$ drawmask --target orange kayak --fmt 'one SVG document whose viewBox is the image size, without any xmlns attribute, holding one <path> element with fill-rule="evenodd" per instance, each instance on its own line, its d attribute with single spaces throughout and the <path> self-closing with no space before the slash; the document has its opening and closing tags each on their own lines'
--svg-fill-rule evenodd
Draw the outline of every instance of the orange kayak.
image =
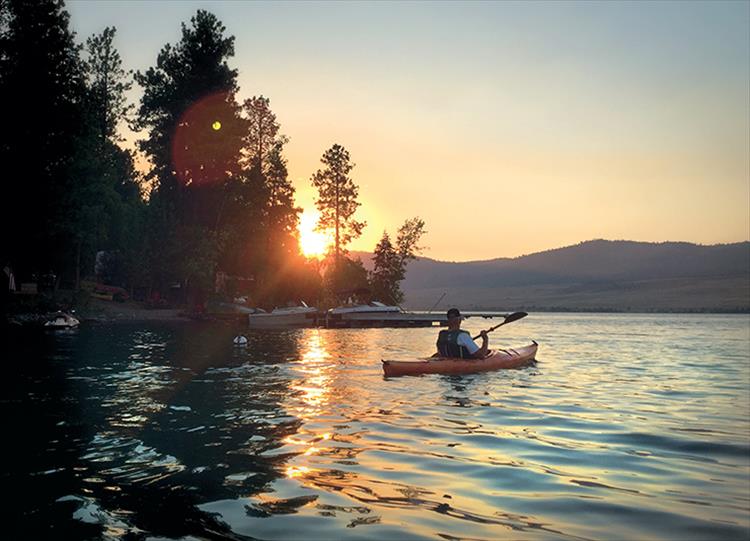
<svg viewBox="0 0 750 541">
<path fill-rule="evenodd" d="M 539 345 L 534 340 L 532 344 L 524 347 L 493 350 L 485 359 L 469 359 L 434 357 L 413 361 L 404 361 L 382 360 L 385 377 L 428 374 L 466 374 L 501 369 L 517 368 L 528 364 L 534 360 Z"/>
</svg>

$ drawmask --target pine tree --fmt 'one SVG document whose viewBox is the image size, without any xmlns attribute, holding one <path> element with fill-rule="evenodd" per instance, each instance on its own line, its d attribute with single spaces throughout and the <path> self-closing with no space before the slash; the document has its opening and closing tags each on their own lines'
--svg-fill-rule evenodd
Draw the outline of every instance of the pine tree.
<svg viewBox="0 0 750 541">
<path fill-rule="evenodd" d="M 290 254 L 299 252 L 297 228 L 301 209 L 294 205 L 295 189 L 288 178 L 287 161 L 283 155 L 283 148 L 287 139 L 278 139 L 270 150 L 267 159 L 267 166 L 265 175 L 268 192 L 267 209 L 268 217 L 267 224 L 270 234 L 270 238 L 274 245 L 283 252 Z"/>
<path fill-rule="evenodd" d="M 270 107 L 270 100 L 262 96 L 256 96 L 245 101 L 243 105 L 243 110 L 247 119 L 248 132 L 245 139 L 244 160 L 248 178 L 258 194 L 262 194 L 262 224 L 265 238 L 263 255 L 267 270 L 273 271 L 274 266 L 279 264 L 279 255 L 283 253 L 298 252 L 298 247 L 294 243 L 300 209 L 294 206 L 294 188 L 288 178 L 287 161 L 283 155 L 284 146 L 288 141 L 287 137 L 279 135 L 280 126 L 274 113 Z"/>
<path fill-rule="evenodd" d="M 293 282 L 304 278 L 306 282 L 311 281 L 304 277 L 306 262 L 299 249 L 298 225 L 300 209 L 294 205 L 295 190 L 288 178 L 287 161 L 282 154 L 286 138 L 277 139 L 265 158 L 263 179 L 265 183 L 266 197 L 263 216 L 263 234 L 265 238 L 264 268 L 262 274 L 262 298 L 268 304 L 279 304 L 289 301 L 297 301 L 301 298 L 298 287 Z M 306 287 L 305 293 L 309 298 L 309 293 Z"/>
<path fill-rule="evenodd" d="M 73 243 L 67 234 L 65 211 L 59 203 L 75 182 L 72 173 L 76 144 L 85 127 L 83 108 L 85 90 L 78 48 L 69 29 L 69 17 L 60 0 L 23 1 L 19 0 L 5 0 L 0 5 L 0 95 L 4 104 L 2 127 L 0 131 L 0 162 L 5 170 L 2 203 L 3 230 L 9 233 L 3 247 L 4 256 L 14 265 L 19 276 L 35 271 L 72 269 Z"/>
<path fill-rule="evenodd" d="M 423 249 L 419 244 L 422 237 L 426 232 L 424 228 L 425 224 L 422 219 L 416 217 L 405 221 L 398 231 L 396 246 L 393 245 L 386 231 L 373 252 L 373 269 L 370 274 L 370 286 L 374 297 L 388 304 L 399 304 L 403 301 L 404 295 L 400 288 L 400 284 L 406 276 L 407 265 L 410 260 L 415 259 L 418 253 Z"/>
<path fill-rule="evenodd" d="M 119 53 L 114 47 L 113 40 L 116 32 L 114 28 L 106 28 L 101 34 L 90 37 L 86 42 L 86 56 L 82 64 L 86 88 L 85 105 L 86 129 L 77 141 L 72 171 L 75 181 L 59 203 L 65 211 L 65 224 L 68 236 L 75 242 L 75 282 L 78 289 L 82 263 L 93 269 L 94 255 L 98 249 L 134 251 L 131 234 L 137 219 L 136 214 L 142 210 L 140 188 L 131 153 L 119 147 L 120 138 L 117 129 L 131 108 L 127 103 L 125 93 L 132 85 L 131 76 L 122 69 Z"/>
<path fill-rule="evenodd" d="M 269 155 L 279 141 L 278 134 L 280 127 L 275 115 L 270 108 L 270 100 L 262 96 L 255 96 L 243 102 L 243 110 L 248 120 L 247 124 L 248 130 L 245 139 L 246 151 L 246 163 L 249 168 L 256 168 L 264 173 Z"/>
<path fill-rule="evenodd" d="M 228 66 L 227 59 L 234 55 L 234 36 L 224 37 L 225 27 L 214 15 L 199 9 L 188 25 L 182 23 L 182 38 L 176 45 L 166 44 L 157 57 L 157 64 L 144 73 L 136 72 L 136 81 L 145 89 L 138 112 L 136 128 L 148 130 L 148 137 L 139 143 L 140 148 L 149 158 L 154 166 L 148 177 L 157 183 L 156 189 L 171 190 L 179 179 L 183 184 L 202 184 L 202 175 L 210 161 L 210 140 L 218 147 L 222 142 L 229 145 L 222 155 L 230 159 L 227 168 L 235 169 L 242 142 L 231 138 L 236 134 L 230 128 L 244 127 L 237 123 L 238 105 L 233 101 L 237 88 L 237 71 Z M 191 144 L 194 160 L 183 164 L 184 145 Z M 194 114 L 185 118 L 188 111 Z M 218 136 L 209 140 L 210 135 Z"/>
<path fill-rule="evenodd" d="M 359 189 L 349 175 L 355 164 L 351 163 L 348 151 L 341 145 L 335 144 L 324 153 L 320 161 L 326 166 L 318 171 L 312 176 L 312 184 L 318 189 L 317 208 L 320 213 L 318 228 L 322 230 L 334 230 L 334 243 L 333 266 L 335 275 L 340 262 L 340 256 L 346 253 L 346 245 L 352 240 L 360 236 L 366 223 L 355 220 L 354 215 L 360 205 L 358 201 Z"/>
<path fill-rule="evenodd" d="M 370 288 L 372 292 L 372 297 L 387 304 L 399 304 L 402 300 L 403 296 L 398 287 L 398 281 L 404 277 L 400 277 L 401 263 L 399 255 L 390 240 L 388 233 L 384 231 L 383 236 L 376 246 L 373 252 L 373 269 L 370 274 Z"/>
<path fill-rule="evenodd" d="M 246 127 L 235 99 L 237 71 L 229 67 L 227 61 L 234 53 L 234 37 L 224 35 L 226 28 L 213 14 L 199 9 L 188 25 L 182 24 L 182 39 L 175 45 L 166 44 L 158 55 L 156 66 L 135 75 L 144 90 L 137 116 L 136 128 L 148 130 L 148 137 L 138 143 L 153 165 L 147 177 L 152 182 L 150 230 L 150 249 L 155 280 L 162 283 L 173 280 L 198 282 L 207 285 L 236 224 L 231 222 L 243 215 L 234 202 L 252 206 L 252 194 L 243 189 L 240 162 Z"/>
<path fill-rule="evenodd" d="M 106 27 L 100 34 L 89 37 L 86 41 L 85 51 L 87 56 L 84 62 L 84 66 L 88 89 L 88 108 L 91 113 L 91 120 L 103 146 L 106 140 L 116 142 L 122 140 L 117 131 L 118 124 L 126 120 L 129 113 L 133 109 L 133 105 L 128 103 L 125 95 L 132 87 L 132 73 L 123 69 L 120 54 L 114 46 L 114 39 L 117 30 L 113 27 Z"/>
</svg>

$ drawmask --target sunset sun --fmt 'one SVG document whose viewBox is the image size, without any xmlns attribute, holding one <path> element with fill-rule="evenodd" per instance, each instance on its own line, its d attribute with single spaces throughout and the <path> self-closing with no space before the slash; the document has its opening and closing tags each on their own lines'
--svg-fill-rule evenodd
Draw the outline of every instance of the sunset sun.
<svg viewBox="0 0 750 541">
<path fill-rule="evenodd" d="M 319 215 L 317 211 L 306 210 L 301 214 L 298 228 L 300 235 L 300 246 L 303 254 L 309 258 L 316 258 L 324 255 L 330 243 L 330 239 L 324 234 L 315 230 Z"/>
</svg>

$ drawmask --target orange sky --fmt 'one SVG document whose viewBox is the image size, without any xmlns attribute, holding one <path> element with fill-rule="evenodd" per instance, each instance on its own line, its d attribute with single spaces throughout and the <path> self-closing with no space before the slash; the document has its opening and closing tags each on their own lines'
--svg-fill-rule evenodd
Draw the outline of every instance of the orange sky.
<svg viewBox="0 0 750 541">
<path fill-rule="evenodd" d="M 118 27 L 117 43 L 126 65 L 139 70 L 152 65 L 161 46 L 179 40 L 179 25 L 201 7 L 214 12 L 237 38 L 233 66 L 239 68 L 240 99 L 259 94 L 267 96 L 290 142 L 286 152 L 299 206 L 312 208 L 314 193 L 309 181 L 322 153 L 334 143 L 345 145 L 357 166 L 351 174 L 360 187 L 365 233 L 350 248 L 371 251 L 384 229 L 394 232 L 405 219 L 418 215 L 427 222 L 426 256 L 450 261 L 520 255 L 594 238 L 711 243 L 745 241 L 750 237 L 750 4 L 741 2 L 598 3 L 307 3 L 171 2 L 164 3 L 68 2 L 72 24 L 81 39 L 111 23 Z"/>
</svg>

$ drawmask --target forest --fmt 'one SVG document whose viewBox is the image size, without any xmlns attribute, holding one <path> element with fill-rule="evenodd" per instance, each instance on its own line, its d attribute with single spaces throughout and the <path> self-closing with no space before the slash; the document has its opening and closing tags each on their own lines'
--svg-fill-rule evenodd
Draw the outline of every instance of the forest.
<svg viewBox="0 0 750 541">
<path fill-rule="evenodd" d="M 408 262 L 419 253 L 426 223 L 418 217 L 407 219 L 392 237 L 386 231 L 374 249 L 374 268 L 369 272 L 346 248 L 360 234 L 366 225 L 355 216 L 361 204 L 351 153 L 339 142 L 321 144 L 320 169 L 310 172 L 310 182 L 317 190 L 318 227 L 334 239 L 324 259 L 305 258 L 300 249 L 295 189 L 288 176 L 285 147 L 288 143 L 268 97 L 240 91 L 237 70 L 231 66 L 235 39 L 216 16 L 202 9 L 181 26 L 181 40 L 164 45 L 146 71 L 127 72 L 117 45 L 117 28 L 108 27 L 78 43 L 62 0 L 19 1 L 0 0 L 0 94 L 5 104 L 0 146 L 5 192 L 2 199 L 4 228 L 3 263 L 18 284 L 29 282 L 46 288 L 79 291 L 86 283 L 115 286 L 144 302 L 202 307 L 212 298 L 232 298 L 242 294 L 255 306 L 269 307 L 302 300 L 322 306 L 334 306 L 355 291 L 393 305 L 404 299 L 400 287 Z M 122 136 L 124 126 L 140 135 L 134 148 L 128 148 Z M 133 88 L 142 90 L 137 103 L 130 103 Z"/>
</svg>

